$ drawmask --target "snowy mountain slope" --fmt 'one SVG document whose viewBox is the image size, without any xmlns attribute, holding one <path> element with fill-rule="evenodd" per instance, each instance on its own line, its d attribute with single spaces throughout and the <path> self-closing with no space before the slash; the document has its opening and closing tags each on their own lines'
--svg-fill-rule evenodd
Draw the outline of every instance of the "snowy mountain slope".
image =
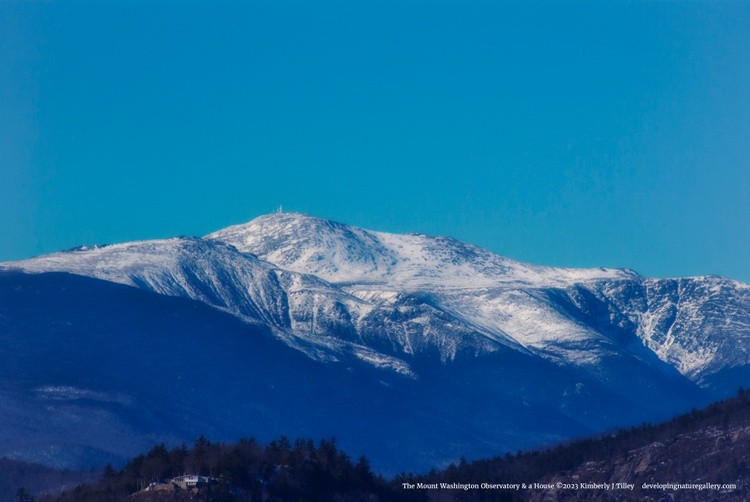
<svg viewBox="0 0 750 502">
<path fill-rule="evenodd" d="M 712 375 L 748 366 L 750 301 L 747 285 L 716 278 L 646 279 L 627 269 L 566 269 L 523 264 L 449 238 L 374 232 L 301 214 L 279 212 L 199 238 L 142 242 L 65 252 L 3 265 L 27 271 L 65 271 L 135 286 L 163 294 L 188 297 L 222 308 L 247 320 L 265 324 L 290 345 L 319 360 L 359 359 L 381 368 L 417 377 L 412 363 L 422 357 L 448 363 L 462 357 L 479 357 L 507 347 L 564 365 L 577 365 L 596 375 L 603 361 L 622 355 L 632 366 L 669 366 L 701 385 L 708 386 Z"/>
<path fill-rule="evenodd" d="M 282 270 L 248 253 L 240 253 L 232 246 L 213 240 L 179 238 L 73 250 L 15 263 L 14 267 L 30 272 L 61 271 L 112 281 L 167 295 L 192 298 L 226 310 L 248 320 L 269 326 L 278 337 L 316 359 L 334 361 L 349 357 L 365 361 L 375 366 L 415 377 L 409 361 L 415 357 L 435 358 L 444 363 L 461 356 L 472 357 L 496 351 L 501 345 L 534 352 L 563 364 L 574 363 L 594 365 L 606 354 L 616 354 L 617 346 L 605 347 L 587 340 L 600 338 L 597 333 L 569 321 L 546 305 L 523 304 L 517 298 L 529 296 L 516 290 L 495 292 L 493 303 L 465 288 L 437 288 L 437 292 L 395 292 L 369 289 L 365 291 L 350 283 L 344 288 L 334 286 L 312 275 Z M 484 316 L 472 316 L 468 313 L 476 304 L 483 307 Z M 433 251 L 438 255 L 450 255 L 445 251 Z M 558 339 L 564 347 L 555 348 Z M 451 248 L 459 245 L 450 240 Z"/>
<path fill-rule="evenodd" d="M 631 271 L 611 269 L 566 269 L 529 265 L 502 257 L 477 247 L 446 237 L 434 237 L 418 234 L 401 235 L 370 231 L 306 215 L 294 213 L 278 213 L 259 217 L 246 224 L 234 226 L 209 234 L 206 238 L 231 244 L 241 251 L 256 255 L 282 268 L 315 275 L 335 284 L 377 284 L 390 287 L 398 291 L 431 288 L 491 287 L 503 283 L 517 283 L 538 286 L 560 286 L 575 282 L 599 279 L 623 279 L 638 276 Z"/>
<path fill-rule="evenodd" d="M 750 286 L 739 282 L 712 276 L 678 279 L 649 279 L 638 282 L 604 282 L 596 285 L 592 292 L 606 304 L 622 325 L 635 332 L 644 345 L 661 359 L 701 385 L 723 387 L 726 394 L 734 392 L 739 385 L 747 386 L 750 380 L 739 375 L 722 382 L 719 375 L 729 370 L 745 368 L 750 364 Z"/>
<path fill-rule="evenodd" d="M 193 238 L 175 238 L 164 240 L 136 242 L 104 246 L 84 247 L 27 260 L 12 263 L 12 267 L 32 272 L 62 271 L 128 285 L 166 295 L 193 298 L 218 307 L 224 308 L 254 321 L 276 327 L 289 326 L 285 292 L 280 285 L 273 266 L 260 260 L 255 256 L 241 254 L 229 246 Z"/>
<path fill-rule="evenodd" d="M 365 230 L 304 215 L 286 213 L 269 215 L 210 234 L 206 238 L 225 242 L 286 269 L 319 276 L 362 300 L 388 305 L 393 296 L 413 294 L 429 299 L 430 306 L 473 327 L 482 343 L 470 342 L 470 346 L 480 347 L 488 340 L 521 348 L 561 363 L 596 364 L 605 355 L 624 351 L 641 360 L 653 361 L 653 355 L 702 385 L 717 371 L 748 366 L 750 342 L 750 299 L 747 285 L 718 278 L 704 277 L 685 279 L 646 279 L 631 271 L 615 269 L 567 269 L 527 265 L 449 238 L 420 235 L 397 235 Z M 448 360 L 455 356 L 454 337 L 436 337 L 432 345 L 441 347 L 441 359 Z M 599 317 L 591 318 L 582 290 L 598 301 Z M 403 353 L 413 352 L 411 344 L 403 342 Z"/>
<path fill-rule="evenodd" d="M 352 325 L 352 319 L 365 315 L 369 309 L 365 303 L 315 277 L 282 270 L 250 254 L 241 253 L 231 246 L 219 242 L 193 238 L 176 238 L 164 240 L 146 241 L 104 246 L 84 247 L 0 266 L 2 268 L 36 273 L 47 272 L 66 272 L 123 284 L 165 295 L 194 299 L 235 314 L 243 320 L 268 326 L 276 336 L 315 359 L 335 360 L 348 355 L 406 374 L 412 374 L 408 364 L 385 354 L 376 354 L 368 347 L 360 343 Z"/>
<path fill-rule="evenodd" d="M 460 352 L 475 354 L 497 350 L 498 343 L 457 316 L 452 316 L 410 294 L 367 295 L 355 296 L 314 276 L 280 269 L 250 254 L 238 252 L 234 247 L 212 240 L 179 238 L 157 241 L 148 241 L 77 249 L 8 264 L 4 267 L 30 272 L 63 271 L 129 285 L 166 295 L 192 298 L 226 310 L 249 320 L 269 325 L 279 337 L 318 360 L 336 360 L 348 355 L 380 367 L 414 375 L 404 357 L 423 352 L 431 354 L 437 349 L 437 356 L 445 361 L 453 358 Z M 505 344 L 517 344 L 513 339 L 494 335 Z"/>
<path fill-rule="evenodd" d="M 255 254 L 284 269 L 319 276 L 355 296 L 377 306 L 356 325 L 370 346 L 389 349 L 381 344 L 386 336 L 391 343 L 390 352 L 400 355 L 436 350 L 442 362 L 452 360 L 463 350 L 477 354 L 495 351 L 498 345 L 509 345 L 521 350 L 529 350 L 564 363 L 596 364 L 605 353 L 615 353 L 618 348 L 602 342 L 598 333 L 556 312 L 527 292 L 529 288 L 561 287 L 576 282 L 603 279 L 631 279 L 639 276 L 627 270 L 576 270 L 534 266 L 507 259 L 476 247 L 449 238 L 420 235 L 397 235 L 364 230 L 304 215 L 283 213 L 260 217 L 247 224 L 235 226 L 209 235 L 207 239 L 223 241 L 245 252 Z M 416 305 L 422 306 L 419 316 L 403 317 Z M 367 336 L 374 332 L 384 333 L 379 337 Z"/>
</svg>

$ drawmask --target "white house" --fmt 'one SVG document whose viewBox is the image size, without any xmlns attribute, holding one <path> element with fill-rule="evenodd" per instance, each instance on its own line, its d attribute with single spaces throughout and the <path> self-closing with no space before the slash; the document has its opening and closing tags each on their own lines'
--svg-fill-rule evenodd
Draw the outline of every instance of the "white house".
<svg viewBox="0 0 750 502">
<path fill-rule="evenodd" d="M 202 486 L 211 482 L 211 478 L 203 476 L 195 475 L 183 475 L 172 479 L 171 482 L 177 485 L 181 488 L 185 489 Z"/>
</svg>

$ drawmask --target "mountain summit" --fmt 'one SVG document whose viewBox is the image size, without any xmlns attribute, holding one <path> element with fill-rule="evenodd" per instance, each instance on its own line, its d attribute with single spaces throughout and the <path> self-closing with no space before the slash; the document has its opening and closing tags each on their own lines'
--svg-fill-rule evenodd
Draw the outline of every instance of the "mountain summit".
<svg viewBox="0 0 750 502">
<path fill-rule="evenodd" d="M 371 231 L 297 213 L 275 213 L 257 218 L 245 224 L 234 226 L 209 234 L 206 238 L 231 244 L 241 251 L 255 255 L 286 269 L 315 275 L 333 283 L 370 283 L 388 285 L 398 290 L 429 288 L 470 288 L 495 286 L 499 283 L 514 284 L 560 285 L 583 280 L 626 278 L 636 275 L 629 271 L 610 269 L 569 269 L 534 266 L 515 261 L 448 237 L 435 237 L 422 234 L 395 234 Z"/>
<path fill-rule="evenodd" d="M 278 347 L 306 355 L 313 372 L 341 371 L 365 380 L 362 395 L 378 395 L 392 410 L 409 405 L 403 425 L 388 425 L 398 437 L 426 437 L 418 416 L 435 424 L 428 434 L 449 434 L 446 423 L 462 428 L 462 438 L 420 456 L 424 465 L 454 458 L 456 453 L 489 454 L 621 425 L 662 418 L 698 404 L 733 393 L 750 375 L 750 286 L 718 277 L 651 279 L 623 269 L 567 269 L 524 264 L 448 237 L 376 232 L 297 213 L 275 213 L 198 238 L 179 238 L 82 248 L 0 265 L 8 286 L 48 279 L 57 284 L 83 275 L 97 282 L 71 285 L 78 292 L 87 284 L 109 292 L 109 283 L 146 292 L 138 311 L 165 296 L 189 300 L 260 332 Z M 27 336 L 15 321 L 37 308 L 40 318 L 49 318 L 48 334 L 66 325 L 85 325 L 50 305 L 16 305 L 0 311 L 0 327 L 8 338 Z M 355 450 L 366 445 L 362 435 L 373 425 L 365 413 L 348 417 L 363 428 L 349 424 L 331 432 L 351 442 Z M 139 318 L 127 304 L 97 305 L 96 296 L 85 296 L 92 310 Z M 38 388 L 82 388 L 83 382 L 68 383 L 62 370 L 58 378 L 40 379 Z M 292 409 L 262 398 L 256 405 L 283 418 Z M 222 430 L 240 432 L 207 410 L 202 421 L 212 428 L 218 419 L 228 427 Z M 136 403 L 140 390 L 124 387 L 116 392 Z M 394 466 L 395 443 L 380 458 Z M 66 337 L 89 336 L 81 333 L 64 328 Z M 85 392 L 110 393 L 112 389 L 89 389 Z M 243 370 L 233 378 L 252 378 Z M 232 417 L 245 413 L 230 407 Z M 97 345 L 86 348 L 96 357 Z M 395 418 L 389 414 L 378 428 Z M 425 449 L 417 440 L 414 451 Z M 154 409 L 155 415 L 172 413 Z"/>
</svg>

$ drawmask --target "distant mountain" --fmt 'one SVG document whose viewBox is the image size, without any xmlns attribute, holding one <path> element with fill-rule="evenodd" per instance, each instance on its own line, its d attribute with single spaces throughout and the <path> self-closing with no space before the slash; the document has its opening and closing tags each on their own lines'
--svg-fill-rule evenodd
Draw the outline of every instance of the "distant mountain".
<svg viewBox="0 0 750 502">
<path fill-rule="evenodd" d="M 645 420 L 658 420 L 727 395 L 750 381 L 750 286 L 723 278 L 647 279 L 627 269 L 564 269 L 523 264 L 450 238 L 375 232 L 299 214 L 272 214 L 198 238 L 182 238 L 80 248 L 0 266 L 0 336 L 11 346 L 24 342 L 6 361 L 4 381 L 23 420 L 0 426 L 0 453 L 38 460 L 43 445 L 56 444 L 43 430 L 14 430 L 21 422 L 45 416 L 42 389 L 71 389 L 92 395 L 121 396 L 133 407 L 107 408 L 111 420 L 99 421 L 89 416 L 74 423 L 104 423 L 102 430 L 117 429 L 123 438 L 191 440 L 190 434 L 213 433 L 218 440 L 240 437 L 248 420 L 263 409 L 260 431 L 269 435 L 334 433 L 349 451 L 369 454 L 376 469 L 390 471 L 440 465 L 463 454 L 472 457 L 533 446 Z M 174 378 L 186 365 L 194 369 L 199 394 L 222 397 L 197 404 L 176 391 Z M 192 365 L 191 356 L 236 359 L 258 350 L 254 344 L 263 345 L 263 371 L 240 364 Z M 100 454 L 129 456 L 136 443 L 102 449 L 103 435 L 75 446 L 85 446 L 68 465 Z M 141 359 L 149 344 L 160 344 L 169 373 L 161 375 Z M 44 357 L 43 371 L 32 365 L 20 374 L 12 371 L 16 356 L 37 364 L 48 337 L 58 342 Z M 66 350 L 83 360 L 106 361 L 93 372 L 79 374 L 68 362 Z M 272 389 L 276 379 L 293 390 L 296 381 L 305 386 L 280 398 Z M 170 343 L 199 347 L 200 356 L 168 350 Z M 122 380 L 111 381 L 108 364 L 122 364 Z M 153 420 L 135 427 L 131 422 L 146 409 Z M 254 405 L 226 397 L 225 386 Z M 139 291 L 138 302 L 123 301 L 119 296 Z M 129 330 L 112 326 L 112 319 L 128 320 Z M 49 462 L 66 458 L 50 449 Z M 260 379 L 268 383 L 263 392 L 252 383 Z M 330 409 L 330 398 L 346 411 Z M 200 421 L 186 420 L 190 413 L 200 414 Z M 191 318 L 180 313 L 190 305 Z M 373 413 L 374 401 L 383 408 Z M 90 339 L 92 331 L 104 338 Z"/>
</svg>

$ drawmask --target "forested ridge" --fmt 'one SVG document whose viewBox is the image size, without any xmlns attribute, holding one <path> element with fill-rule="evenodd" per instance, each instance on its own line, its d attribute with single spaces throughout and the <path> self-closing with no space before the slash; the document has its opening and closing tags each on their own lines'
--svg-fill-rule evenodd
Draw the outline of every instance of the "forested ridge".
<svg viewBox="0 0 750 502">
<path fill-rule="evenodd" d="M 54 494 L 30 496 L 39 486 L 19 487 L 14 500 L 45 502 L 139 500 L 269 501 L 304 500 L 372 501 L 425 500 L 515 500 L 576 499 L 659 500 L 665 496 L 679 500 L 739 500 L 750 495 L 750 392 L 741 389 L 737 396 L 657 425 L 644 424 L 594 438 L 581 439 L 547 449 L 504 455 L 489 459 L 470 461 L 464 459 L 441 470 L 435 469 L 426 474 L 404 473 L 387 480 L 373 472 L 366 457 L 353 460 L 339 449 L 334 438 L 320 441 L 282 437 L 264 445 L 252 438 L 229 444 L 212 442 L 201 436 L 192 446 L 169 448 L 161 444 L 133 459 L 120 469 L 106 466 L 98 481 L 85 483 Z M 556 490 L 552 489 L 517 490 L 405 489 L 404 485 L 508 483 L 567 483 L 572 481 L 593 483 L 628 482 L 635 485 L 634 490 L 617 492 Z M 716 483 L 737 485 L 735 489 L 707 492 L 643 492 L 642 483 Z M 211 481 L 199 487 L 186 490 L 170 485 L 171 479 L 186 474 L 200 475 Z M 48 478 L 53 472 L 34 467 Z M 170 489 L 153 490 L 154 482 Z M 69 473 L 68 481 L 81 473 Z"/>
<path fill-rule="evenodd" d="M 366 458 L 362 456 L 355 462 L 337 447 L 335 439 L 322 440 L 316 444 L 311 440 L 299 439 L 293 441 L 284 436 L 264 446 L 253 439 L 244 439 L 232 444 L 214 443 L 201 436 L 191 447 L 181 446 L 170 449 L 161 444 L 128 462 L 121 470 L 107 465 L 98 483 L 81 485 L 62 493 L 36 498 L 42 501 L 99 501 L 120 500 L 130 497 L 140 500 L 203 500 L 210 501 L 251 500 L 396 500 L 401 496 L 383 478 L 374 474 Z M 184 489 L 174 486 L 167 490 L 155 491 L 152 484 L 161 482 L 162 488 L 174 478 L 185 474 L 199 475 L 211 481 L 192 489 Z"/>
<path fill-rule="evenodd" d="M 613 498 L 620 500 L 661 499 L 665 496 L 680 500 L 747 500 L 750 494 L 750 392 L 741 388 L 736 396 L 656 425 L 646 423 L 598 437 L 581 439 L 547 449 L 506 455 L 471 462 L 464 460 L 443 470 L 435 470 L 423 475 L 400 475 L 393 482 L 426 483 L 542 483 L 554 485 L 558 482 L 567 483 L 632 483 L 634 490 L 606 493 L 601 491 L 531 490 L 527 492 L 473 490 L 444 492 L 431 498 L 438 500 L 503 500 L 582 499 Z M 690 483 L 735 484 L 737 489 L 712 492 L 683 490 L 648 493 L 642 490 L 644 483 Z"/>
</svg>

